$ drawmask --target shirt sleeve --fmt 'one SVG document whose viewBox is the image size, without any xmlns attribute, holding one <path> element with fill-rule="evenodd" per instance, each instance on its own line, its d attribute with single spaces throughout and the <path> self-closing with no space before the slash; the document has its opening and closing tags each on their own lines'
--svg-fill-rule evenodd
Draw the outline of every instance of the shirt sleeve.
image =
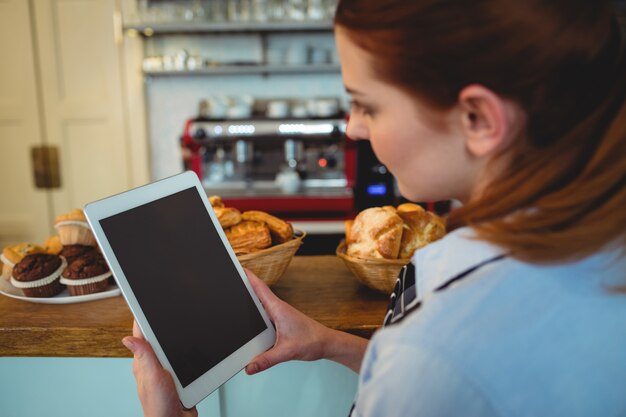
<svg viewBox="0 0 626 417">
<path fill-rule="evenodd" d="M 457 367 L 445 360 L 443 356 L 428 348 L 411 344 L 398 344 L 381 347 L 373 340 L 363 363 L 357 396 L 351 417 L 393 417 L 420 416 L 437 417 L 442 416 L 487 417 L 499 417 L 500 415 L 479 388 Z"/>
</svg>

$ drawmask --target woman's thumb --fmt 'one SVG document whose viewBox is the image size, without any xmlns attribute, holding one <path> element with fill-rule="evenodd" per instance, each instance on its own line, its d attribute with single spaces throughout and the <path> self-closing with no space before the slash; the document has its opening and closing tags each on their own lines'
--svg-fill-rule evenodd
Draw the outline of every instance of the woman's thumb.
<svg viewBox="0 0 626 417">
<path fill-rule="evenodd" d="M 281 357 L 278 349 L 273 348 L 257 356 L 246 366 L 245 370 L 248 375 L 253 375 L 260 372 L 267 370 L 273 366 L 285 361 L 286 359 Z"/>
<path fill-rule="evenodd" d="M 134 359 L 140 361 L 143 367 L 146 368 L 158 367 L 160 364 L 149 343 L 143 339 L 131 336 L 128 336 L 121 340 L 125 347 L 126 347 L 133 353 Z"/>
<path fill-rule="evenodd" d="M 274 303 L 278 299 L 265 283 L 252 272 L 246 269 L 245 271 L 250 283 L 252 286 L 257 296 L 261 302 L 266 308 L 270 308 L 270 305 Z"/>
</svg>

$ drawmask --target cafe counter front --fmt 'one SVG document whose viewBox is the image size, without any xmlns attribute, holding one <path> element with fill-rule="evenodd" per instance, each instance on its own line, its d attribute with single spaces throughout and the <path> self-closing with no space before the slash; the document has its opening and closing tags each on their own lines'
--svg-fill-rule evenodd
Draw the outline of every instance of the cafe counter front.
<svg viewBox="0 0 626 417">
<path fill-rule="evenodd" d="M 126 416 L 137 415 L 139 408 L 131 372 L 130 353 L 120 342 L 123 337 L 132 333 L 132 314 L 121 296 L 90 302 L 58 305 L 32 303 L 0 295 L 0 415 L 28 417 L 37 415 L 90 416 L 109 415 Z M 201 415 L 235 416 L 240 415 L 272 416 L 346 415 L 356 388 L 357 375 L 346 368 L 328 361 L 319 361 L 314 363 L 294 362 L 283 364 L 253 377 L 240 373 L 200 404 Z M 381 325 L 387 306 L 387 297 L 362 286 L 337 256 L 295 256 L 282 278 L 271 287 L 276 295 L 310 317 L 329 327 L 369 338 Z M 106 398 L 96 392 L 101 385 L 112 391 Z"/>
</svg>

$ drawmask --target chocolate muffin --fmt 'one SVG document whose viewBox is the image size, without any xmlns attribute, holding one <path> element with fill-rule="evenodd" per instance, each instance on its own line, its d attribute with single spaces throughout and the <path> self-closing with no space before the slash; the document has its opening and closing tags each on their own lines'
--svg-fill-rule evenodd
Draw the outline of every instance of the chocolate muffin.
<svg viewBox="0 0 626 417">
<path fill-rule="evenodd" d="M 21 243 L 4 248 L 0 256 L 0 260 L 3 264 L 2 273 L 2 277 L 10 281 L 12 274 L 12 270 L 15 264 L 22 260 L 24 256 L 33 253 L 46 252 L 42 247 L 28 243 Z"/>
<path fill-rule="evenodd" d="M 61 283 L 67 286 L 69 294 L 73 296 L 89 294 L 105 291 L 108 285 L 108 278 L 112 275 L 103 257 L 99 252 L 94 250 L 87 252 L 73 260 L 64 270 L 61 277 Z"/>
<path fill-rule="evenodd" d="M 84 245 L 74 244 L 76 245 L 65 245 L 59 254 L 59 255 L 65 257 L 69 266 L 72 262 L 76 259 L 86 253 L 96 251 L 96 247 Z"/>
<path fill-rule="evenodd" d="M 11 283 L 14 287 L 21 289 L 25 296 L 32 297 L 51 297 L 60 293 L 63 289 L 60 280 L 61 271 L 67 266 L 65 259 L 59 256 L 45 253 L 33 253 L 26 256 L 14 266 L 12 274 Z"/>
</svg>

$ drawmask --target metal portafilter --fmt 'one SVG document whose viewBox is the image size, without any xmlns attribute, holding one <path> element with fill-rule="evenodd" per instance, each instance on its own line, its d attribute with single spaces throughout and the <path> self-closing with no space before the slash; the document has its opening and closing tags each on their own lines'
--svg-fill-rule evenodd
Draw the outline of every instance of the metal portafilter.
<svg viewBox="0 0 626 417">
<path fill-rule="evenodd" d="M 253 157 L 253 144 L 247 141 L 243 140 L 238 140 L 235 145 L 235 149 L 236 159 L 237 163 L 244 164 L 252 161 Z"/>
<path fill-rule="evenodd" d="M 304 152 L 303 142 L 289 139 L 284 142 L 284 154 L 287 166 L 280 171 L 276 177 L 276 181 L 285 194 L 295 194 L 301 189 L 301 180 L 300 175 L 297 169 L 298 163 L 302 161 Z"/>
<path fill-rule="evenodd" d="M 235 176 L 241 179 L 246 181 L 250 179 L 251 170 L 249 165 L 252 163 L 253 159 L 254 148 L 252 143 L 244 140 L 237 140 L 234 147 L 235 149 L 235 159 L 237 163 L 235 169 Z"/>
</svg>

